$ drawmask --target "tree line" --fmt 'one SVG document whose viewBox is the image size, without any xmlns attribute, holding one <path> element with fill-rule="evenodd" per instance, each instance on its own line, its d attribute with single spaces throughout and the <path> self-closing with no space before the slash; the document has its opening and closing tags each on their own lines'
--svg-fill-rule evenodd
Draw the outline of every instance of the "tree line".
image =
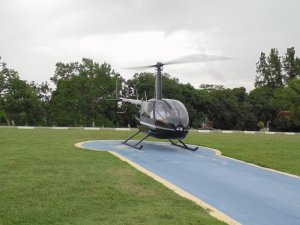
<svg viewBox="0 0 300 225">
<path fill-rule="evenodd" d="M 103 127 L 126 126 L 137 127 L 138 108 L 131 105 L 123 105 L 120 109 L 115 99 L 118 97 L 138 98 L 149 99 L 154 97 L 155 73 L 137 73 L 130 79 L 126 80 L 106 63 L 100 64 L 84 57 L 81 62 L 63 63 L 59 61 L 56 65 L 54 75 L 50 78 L 52 85 L 46 82 L 39 84 L 22 80 L 16 70 L 10 68 L 0 59 L 0 125 L 17 126 L 21 125 L 36 126 L 90 126 Z M 184 103 L 189 111 L 191 127 L 196 128 L 202 128 L 208 122 L 212 123 L 214 129 L 243 130 L 256 130 L 261 129 L 268 125 L 272 130 L 281 131 L 300 131 L 300 60 L 295 54 L 295 49 L 292 47 L 288 49 L 282 57 L 276 48 L 271 49 L 269 54 L 262 52 L 256 65 L 256 75 L 254 83 L 255 88 L 248 93 L 244 87 L 230 89 L 220 85 L 203 84 L 196 88 L 190 84 L 181 84 L 178 79 L 164 73 L 163 80 L 163 97 L 177 99 Z"/>
</svg>

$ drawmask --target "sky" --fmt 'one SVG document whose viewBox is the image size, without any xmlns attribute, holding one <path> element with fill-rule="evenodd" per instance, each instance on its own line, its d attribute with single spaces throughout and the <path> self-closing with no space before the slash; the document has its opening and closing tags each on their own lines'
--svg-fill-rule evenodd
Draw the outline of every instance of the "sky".
<svg viewBox="0 0 300 225">
<path fill-rule="evenodd" d="M 248 90 L 252 90 L 256 72 L 256 64 L 262 51 L 269 54 L 271 48 L 277 48 L 282 56 L 288 47 L 295 47 L 296 55 L 300 49 L 300 31 L 299 27 L 300 15 L 300 1 L 295 0 L 158 0 L 0 0 L 0 55 L 8 67 L 16 70 L 22 79 L 39 83 L 49 80 L 54 74 L 56 62 L 66 63 L 79 61 L 83 58 L 90 58 L 101 64 L 105 62 L 109 63 L 113 69 L 127 79 L 131 78 L 136 72 L 156 72 L 152 69 L 142 70 L 126 70 L 125 67 L 135 67 L 168 61 L 193 54 L 205 54 L 229 57 L 234 60 L 194 63 L 164 66 L 164 71 L 174 77 L 178 78 L 181 83 L 190 83 L 197 88 L 201 84 L 210 84 L 223 85 L 227 88 L 244 87 Z"/>
</svg>

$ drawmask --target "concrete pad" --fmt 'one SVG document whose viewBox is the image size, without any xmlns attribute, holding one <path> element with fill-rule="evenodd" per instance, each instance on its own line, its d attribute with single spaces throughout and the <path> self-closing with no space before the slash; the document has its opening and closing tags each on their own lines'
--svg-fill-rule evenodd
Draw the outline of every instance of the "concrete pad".
<svg viewBox="0 0 300 225">
<path fill-rule="evenodd" d="M 101 151 L 102 150 L 112 151 L 139 165 L 141 167 L 153 173 L 202 201 L 212 208 L 228 216 L 233 221 L 227 220 L 228 224 L 263 225 L 279 225 L 300 224 L 300 181 L 299 177 L 270 170 L 236 160 L 221 156 L 211 149 L 202 147 L 194 152 L 179 148 L 168 143 L 156 142 L 144 142 L 144 147 L 141 151 L 122 144 L 121 141 L 91 141 L 78 144 L 78 146 L 88 149 Z"/>
</svg>

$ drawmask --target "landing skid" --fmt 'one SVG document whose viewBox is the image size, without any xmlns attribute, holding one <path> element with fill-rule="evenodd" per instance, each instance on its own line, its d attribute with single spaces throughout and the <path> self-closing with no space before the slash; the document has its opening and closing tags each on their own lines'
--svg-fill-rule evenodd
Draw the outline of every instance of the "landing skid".
<svg viewBox="0 0 300 225">
<path fill-rule="evenodd" d="M 124 144 L 139 150 L 143 148 L 143 145 L 139 145 L 140 143 L 150 136 L 150 134 L 149 134 L 135 144 L 131 144 L 127 142 L 130 140 L 138 134 L 141 132 L 139 131 L 133 135 L 123 142 L 123 144 Z"/>
<path fill-rule="evenodd" d="M 137 132 L 131 136 L 126 140 L 122 142 L 124 144 L 134 148 L 140 150 L 143 148 L 143 145 L 138 145 L 150 136 L 150 134 L 148 134 L 142 139 L 136 143 L 134 144 L 128 143 L 128 141 L 132 139 L 134 137 L 140 133 L 142 132 L 140 131 Z M 198 147 L 192 148 L 188 146 L 183 142 L 180 140 L 178 140 L 181 144 L 176 143 L 173 141 L 169 139 L 169 140 L 171 143 L 171 144 L 188 150 L 195 151 L 199 148 Z"/>
<path fill-rule="evenodd" d="M 177 140 L 181 143 L 181 145 L 176 143 L 169 139 L 169 140 L 173 146 L 174 145 L 188 150 L 195 151 L 199 148 L 198 147 L 192 148 L 188 146 L 183 142 L 181 140 Z"/>
</svg>

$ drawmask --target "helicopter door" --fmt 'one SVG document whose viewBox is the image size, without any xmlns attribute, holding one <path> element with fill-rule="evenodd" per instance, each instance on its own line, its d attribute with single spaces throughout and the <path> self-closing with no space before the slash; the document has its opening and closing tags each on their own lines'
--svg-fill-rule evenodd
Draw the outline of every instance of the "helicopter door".
<svg viewBox="0 0 300 225">
<path fill-rule="evenodd" d="M 172 130 L 179 124 L 179 120 L 178 113 L 172 102 L 168 101 L 164 99 L 165 100 L 158 100 L 155 105 L 155 117 L 156 125 L 161 128 L 169 129 L 173 129 Z"/>
<path fill-rule="evenodd" d="M 141 123 L 145 125 L 152 126 L 156 125 L 155 124 L 154 117 L 154 101 L 145 101 L 142 103 L 141 110 Z"/>
</svg>

